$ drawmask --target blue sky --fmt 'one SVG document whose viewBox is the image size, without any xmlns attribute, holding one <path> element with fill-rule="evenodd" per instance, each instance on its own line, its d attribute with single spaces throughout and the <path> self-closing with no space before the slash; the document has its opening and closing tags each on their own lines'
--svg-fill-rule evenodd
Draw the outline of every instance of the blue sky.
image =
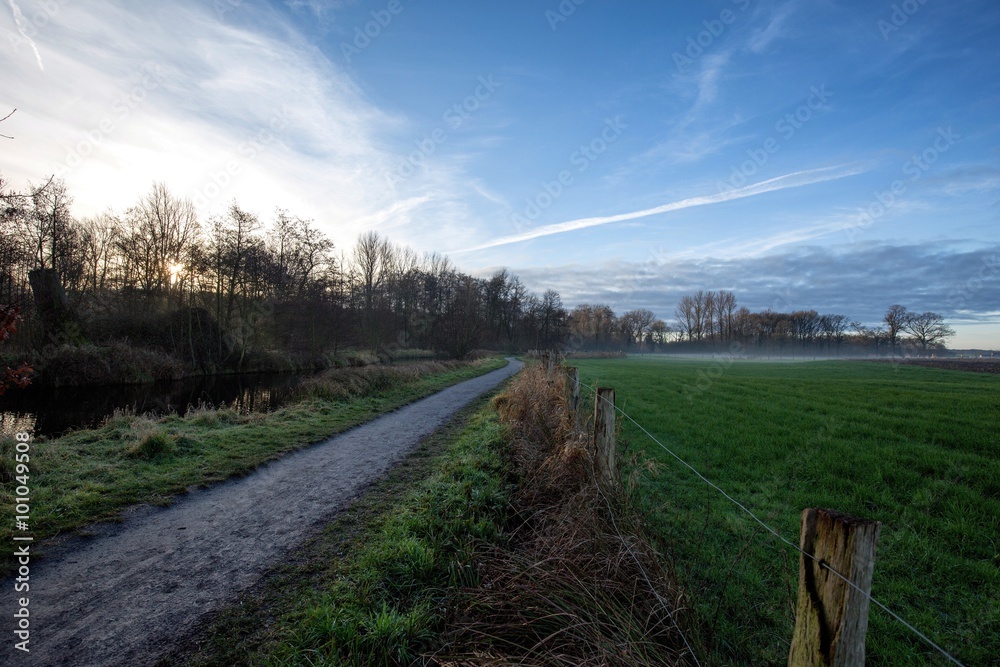
<svg viewBox="0 0 1000 667">
<path fill-rule="evenodd" d="M 233 198 L 268 219 L 277 206 L 313 219 L 345 249 L 362 230 L 374 229 L 419 251 L 445 251 L 462 269 L 479 274 L 507 265 L 533 289 L 557 288 L 567 304 L 607 302 L 618 311 L 645 306 L 669 321 L 679 296 L 701 289 L 730 289 L 749 308 L 815 309 L 873 322 L 893 303 L 943 313 L 961 332 L 953 346 L 1000 347 L 1000 13 L 995 1 L 834 2 L 725 0 L 699 3 L 581 1 L 469 3 L 417 0 L 264 2 L 217 0 L 147 3 L 8 0 L 0 49 L 0 106 L 19 110 L 4 126 L 0 171 L 17 187 L 59 172 L 69 184 L 78 216 L 127 207 L 157 179 L 194 201 L 204 217 L 223 211 Z"/>
</svg>

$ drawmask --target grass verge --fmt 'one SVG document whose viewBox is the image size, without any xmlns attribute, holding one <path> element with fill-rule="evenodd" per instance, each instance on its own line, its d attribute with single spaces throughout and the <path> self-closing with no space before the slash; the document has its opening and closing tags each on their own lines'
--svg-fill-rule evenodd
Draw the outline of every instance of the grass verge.
<svg viewBox="0 0 1000 667">
<path fill-rule="evenodd" d="M 876 557 L 872 594 L 969 666 L 991 664 L 1000 653 L 1000 511 L 1000 377 L 906 366 L 843 362 L 781 363 L 626 359 L 578 361 L 584 382 L 616 387 L 619 406 L 684 459 L 796 544 L 800 511 L 807 507 L 826 507 L 877 520 L 883 524 Z M 798 555 L 762 531 L 759 525 L 680 465 L 629 422 L 622 431 L 633 449 L 661 461 L 661 474 L 642 481 L 642 502 L 653 528 L 671 544 L 679 580 L 691 596 L 705 643 L 704 658 L 715 664 L 785 664 L 792 632 L 798 571 Z M 869 664 L 937 665 L 945 660 L 899 623 L 872 607 L 867 638 Z"/>
<path fill-rule="evenodd" d="M 427 440 L 413 453 L 361 496 L 317 537 L 296 551 L 291 561 L 277 568 L 259 587 L 244 594 L 239 603 L 221 613 L 177 653 L 161 662 L 159 666 L 226 667 L 230 665 L 385 665 L 408 664 L 433 647 L 446 617 L 450 592 L 477 583 L 476 544 L 498 541 L 507 520 L 509 486 L 502 457 L 503 441 L 496 414 L 483 398 Z"/>
<path fill-rule="evenodd" d="M 39 439 L 31 444 L 31 533 L 37 541 L 78 529 L 92 522 L 115 518 L 124 508 L 139 503 L 168 504 L 173 497 L 196 485 L 206 485 L 247 472 L 288 452 L 319 441 L 451 385 L 504 366 L 503 359 L 489 359 L 469 364 L 433 363 L 400 367 L 374 367 L 331 371 L 305 383 L 297 400 L 274 412 L 245 416 L 228 409 L 195 411 L 183 417 L 172 415 L 159 418 L 118 414 L 99 429 L 78 432 L 50 440 Z M 10 542 L 14 508 L 13 440 L 0 440 L 0 517 L 5 541 Z M 0 574 L 10 573 L 14 562 L 9 554 L 0 559 Z"/>
</svg>

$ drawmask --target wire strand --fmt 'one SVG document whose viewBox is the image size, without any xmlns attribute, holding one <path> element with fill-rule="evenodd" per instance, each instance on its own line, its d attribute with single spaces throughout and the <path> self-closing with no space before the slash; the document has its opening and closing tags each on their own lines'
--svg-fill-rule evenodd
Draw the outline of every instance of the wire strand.
<svg viewBox="0 0 1000 667">
<path fill-rule="evenodd" d="M 962 663 L 924 634 L 866 591 L 855 584 L 851 580 L 811 554 L 807 553 L 798 545 L 787 539 L 766 523 L 744 505 L 731 496 L 721 488 L 712 482 L 695 468 L 661 442 L 657 438 L 638 422 L 616 405 L 595 391 L 595 396 L 609 405 L 637 427 L 648 437 L 671 456 L 687 468 L 706 484 L 717 491 L 780 541 L 789 546 L 804 556 L 818 563 L 820 567 L 826 569 L 842 580 L 849 586 L 859 592 L 894 619 L 900 623 L 954 664 L 964 667 Z"/>
<path fill-rule="evenodd" d="M 620 531 L 610 502 L 598 484 L 597 490 L 607 506 L 608 512 L 611 519 L 612 525 L 619 539 L 628 551 L 630 555 L 642 574 L 649 588 L 666 611 L 689 653 L 697 666 L 702 667 L 695 652 L 680 627 L 673 613 L 671 613 L 671 608 L 653 585 L 643 565 L 633 551 L 631 547 Z"/>
</svg>

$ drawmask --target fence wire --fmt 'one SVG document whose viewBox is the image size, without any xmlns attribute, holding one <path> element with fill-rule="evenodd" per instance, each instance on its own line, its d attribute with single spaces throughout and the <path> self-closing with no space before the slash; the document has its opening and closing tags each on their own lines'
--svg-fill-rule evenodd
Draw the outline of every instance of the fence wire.
<svg viewBox="0 0 1000 667">
<path fill-rule="evenodd" d="M 619 529 L 611 504 L 598 484 L 597 489 L 605 503 L 615 532 L 642 574 L 647 585 L 659 602 L 663 606 L 676 630 L 680 636 L 692 659 L 698 667 L 702 667 L 693 648 L 687 639 L 675 617 L 672 606 L 667 604 L 653 584 L 643 565 Z"/>
<path fill-rule="evenodd" d="M 789 540 L 761 519 L 757 515 L 710 480 L 690 464 L 665 445 L 647 429 L 616 405 L 599 394 L 593 386 L 595 396 L 609 405 L 640 430 L 673 458 L 687 468 L 706 484 L 724 497 L 731 503 L 740 509 L 774 537 L 803 556 L 814 561 L 823 569 L 827 570 L 842 580 L 849 586 L 862 594 L 871 603 L 879 608 L 910 631 L 952 663 L 961 667 L 965 667 L 961 662 L 919 630 L 890 609 L 883 603 L 872 596 L 870 592 L 859 587 L 847 577 L 803 549 L 797 544 Z M 634 558 L 648 583 L 648 577 L 633 553 Z M 681 633 L 685 645 L 691 650 L 690 645 Z"/>
</svg>

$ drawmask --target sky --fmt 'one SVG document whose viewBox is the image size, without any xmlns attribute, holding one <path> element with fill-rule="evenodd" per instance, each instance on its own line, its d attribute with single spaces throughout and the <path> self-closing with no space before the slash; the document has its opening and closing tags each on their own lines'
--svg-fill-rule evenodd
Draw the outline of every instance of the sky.
<svg viewBox="0 0 1000 667">
<path fill-rule="evenodd" d="M 68 185 L 77 217 L 127 209 L 157 181 L 194 202 L 202 218 L 223 213 L 233 200 L 269 221 L 278 207 L 313 220 L 345 250 L 367 229 L 421 252 L 444 252 L 464 271 L 483 276 L 507 266 L 535 292 L 556 288 L 567 306 L 606 302 L 618 312 L 645 307 L 669 322 L 680 297 L 698 290 L 731 290 L 751 310 L 813 309 L 875 324 L 892 303 L 943 314 L 958 332 L 951 347 L 1000 348 L 1000 5 L 993 0 L 717 0 L 706 2 L 552 0 L 487 3 L 450 0 L 176 0 L 166 3 L 101 0 L 8 0 L 0 12 L 0 116 L 17 109 L 1 128 L 0 173 L 16 189 L 59 175 Z"/>
</svg>

